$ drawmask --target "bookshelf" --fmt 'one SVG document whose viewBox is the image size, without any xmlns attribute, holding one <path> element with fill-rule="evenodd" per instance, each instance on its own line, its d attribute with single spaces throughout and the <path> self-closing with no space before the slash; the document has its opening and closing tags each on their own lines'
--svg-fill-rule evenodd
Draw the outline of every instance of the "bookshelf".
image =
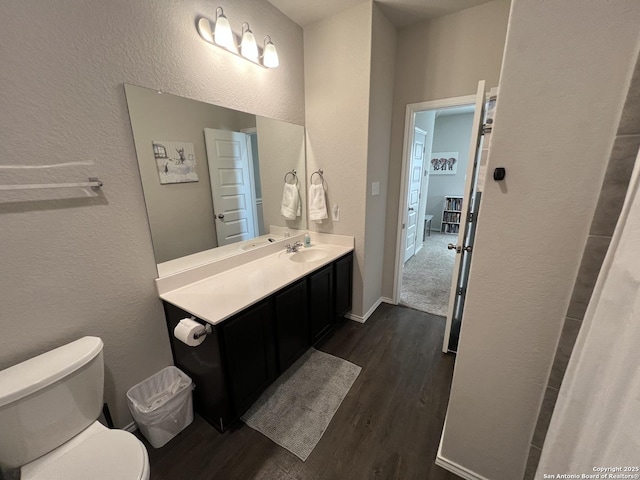
<svg viewBox="0 0 640 480">
<path fill-rule="evenodd" d="M 442 223 L 441 232 L 448 234 L 453 234 L 457 235 L 459 232 L 462 214 L 462 210 L 463 196 L 445 196 L 443 206 Z"/>
</svg>

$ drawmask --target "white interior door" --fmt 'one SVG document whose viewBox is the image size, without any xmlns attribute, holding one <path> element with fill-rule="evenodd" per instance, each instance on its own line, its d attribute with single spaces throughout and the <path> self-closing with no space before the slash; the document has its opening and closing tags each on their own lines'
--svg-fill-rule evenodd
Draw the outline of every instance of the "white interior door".
<svg viewBox="0 0 640 480">
<path fill-rule="evenodd" d="M 485 97 L 485 81 L 479 81 L 477 90 L 469 153 L 469 159 L 466 174 L 460 228 L 455 244 L 449 244 L 449 247 L 456 250 L 456 254 L 453 273 L 443 348 L 444 352 L 457 350 L 457 336 L 452 338 L 452 326 L 456 323 L 458 332 L 461 324 L 469 269 L 475 228 L 476 215 L 470 218 L 469 213 L 473 211 L 472 206 L 473 191 L 480 153 L 480 146 L 482 139 Z"/>
<path fill-rule="evenodd" d="M 425 155 L 425 145 L 427 134 L 422 130 L 416 127 L 414 133 L 411 159 L 407 205 L 406 239 L 404 261 L 408 260 L 415 254 L 416 248 L 416 242 L 421 241 L 422 236 L 418 237 L 418 233 L 422 231 L 419 227 L 418 223 L 421 185 L 422 184 L 424 153 Z"/>
<path fill-rule="evenodd" d="M 246 134 L 243 133 L 213 129 L 204 129 L 206 147 L 213 201 L 214 214 L 216 218 L 216 233 L 219 246 L 253 238 L 255 237 L 255 200 L 252 196 L 252 187 Z"/>
</svg>

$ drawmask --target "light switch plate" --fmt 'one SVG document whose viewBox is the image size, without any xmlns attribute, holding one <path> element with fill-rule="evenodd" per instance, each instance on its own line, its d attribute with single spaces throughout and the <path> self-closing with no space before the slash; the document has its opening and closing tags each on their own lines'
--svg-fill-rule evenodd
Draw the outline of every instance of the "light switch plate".
<svg viewBox="0 0 640 480">
<path fill-rule="evenodd" d="M 338 222 L 340 219 L 340 210 L 338 205 L 336 204 L 334 204 L 331 211 L 332 215 L 332 220 L 336 222 Z"/>
<path fill-rule="evenodd" d="M 371 193 L 372 196 L 376 196 L 380 194 L 380 183 L 378 182 L 372 182 L 372 186 Z"/>
</svg>

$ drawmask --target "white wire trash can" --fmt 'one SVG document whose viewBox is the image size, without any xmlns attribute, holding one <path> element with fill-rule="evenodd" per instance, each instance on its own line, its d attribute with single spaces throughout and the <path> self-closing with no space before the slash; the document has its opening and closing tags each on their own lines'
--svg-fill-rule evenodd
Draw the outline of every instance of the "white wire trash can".
<svg viewBox="0 0 640 480">
<path fill-rule="evenodd" d="M 193 422 L 192 379 L 174 366 L 169 366 L 129 389 L 126 395 L 129 409 L 141 432 L 154 448 L 162 447 L 185 428 Z"/>
</svg>

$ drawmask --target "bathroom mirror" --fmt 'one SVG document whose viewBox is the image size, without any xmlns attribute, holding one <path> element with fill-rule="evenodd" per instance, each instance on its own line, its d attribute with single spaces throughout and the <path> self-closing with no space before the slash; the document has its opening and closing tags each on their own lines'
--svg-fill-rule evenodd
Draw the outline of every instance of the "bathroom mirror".
<svg viewBox="0 0 640 480">
<path fill-rule="evenodd" d="M 306 230 L 305 185 L 305 139 L 304 127 L 161 92 L 147 88 L 124 84 L 159 276 L 163 276 L 264 245 L 283 238 L 289 230 Z M 285 181 L 298 184 L 300 213 L 287 220 L 280 212 Z"/>
</svg>

